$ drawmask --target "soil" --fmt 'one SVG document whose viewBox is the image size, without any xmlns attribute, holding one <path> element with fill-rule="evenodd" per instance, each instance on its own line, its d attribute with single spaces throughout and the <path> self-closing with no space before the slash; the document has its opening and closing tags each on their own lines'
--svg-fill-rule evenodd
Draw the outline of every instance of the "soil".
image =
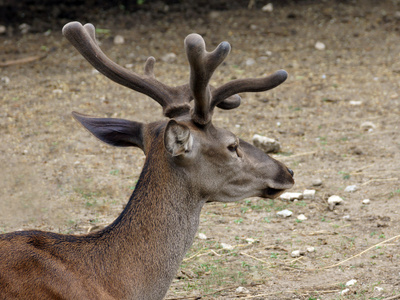
<svg viewBox="0 0 400 300">
<path fill-rule="evenodd" d="M 231 204 L 207 203 L 202 212 L 199 230 L 207 239 L 197 237 L 167 295 L 167 299 L 379 299 L 400 297 L 400 134 L 400 1 L 302 1 L 276 3 L 272 12 L 263 12 L 261 2 L 251 9 L 241 5 L 223 10 L 210 9 L 191 14 L 176 10 L 122 12 L 104 13 L 90 20 L 99 30 L 98 39 L 104 52 L 117 63 L 141 73 L 146 57 L 153 55 L 157 60 L 155 71 L 158 79 L 170 85 L 182 84 L 188 81 L 188 66 L 183 49 L 183 38 L 192 31 L 203 34 L 209 50 L 225 39 L 232 45 L 232 53 L 215 74 L 211 83 L 218 85 L 236 78 L 259 77 L 284 68 L 289 74 L 288 81 L 268 92 L 242 94 L 242 106 L 232 111 L 215 111 L 214 124 L 228 129 L 249 142 L 255 133 L 277 139 L 283 150 L 274 156 L 295 171 L 296 184 L 290 191 L 316 190 L 315 198 L 292 202 L 254 198 Z M 160 106 L 145 96 L 115 84 L 94 70 L 66 40 L 56 22 L 51 27 L 20 34 L 17 27 L 0 36 L 0 63 L 29 57 L 34 61 L 0 67 L 0 153 L 2 170 L 0 184 L 0 231 L 5 232 L 32 228 L 64 233 L 84 233 L 107 225 L 116 218 L 132 192 L 144 160 L 141 150 L 110 147 L 99 142 L 79 126 L 71 116 L 71 111 L 100 116 L 123 118 L 146 122 L 162 119 Z M 344 203 L 329 210 L 327 200 L 332 194 L 344 198 Z M 294 214 L 287 218 L 277 217 L 276 212 L 287 208 Z M 176 59 L 171 62 L 160 59 L 168 53 L 176 53 Z M 125 44 L 117 45 L 112 41 L 116 35 L 124 36 Z M 355 192 L 344 191 L 349 184 L 358 186 Z M 317 41 L 325 44 L 324 51 L 314 48 Z M 290 257 L 293 250 L 301 250 L 301 257 Z M 356 284 L 347 287 L 345 283 L 352 279 L 358 280 Z M 308 220 L 297 220 L 298 214 L 304 214 Z M 315 179 L 320 179 L 323 185 L 313 186 Z M 239 286 L 246 288 L 243 293 L 236 290 Z M 363 199 L 370 199 L 370 204 L 363 204 Z"/>
</svg>

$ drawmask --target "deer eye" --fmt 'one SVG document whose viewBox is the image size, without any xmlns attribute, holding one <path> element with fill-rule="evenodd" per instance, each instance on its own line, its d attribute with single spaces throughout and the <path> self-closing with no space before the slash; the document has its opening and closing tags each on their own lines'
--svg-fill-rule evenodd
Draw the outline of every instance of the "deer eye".
<svg viewBox="0 0 400 300">
<path fill-rule="evenodd" d="M 238 146 L 238 144 L 236 143 L 234 144 L 232 144 L 228 146 L 228 150 L 232 152 L 237 152 Z"/>
</svg>

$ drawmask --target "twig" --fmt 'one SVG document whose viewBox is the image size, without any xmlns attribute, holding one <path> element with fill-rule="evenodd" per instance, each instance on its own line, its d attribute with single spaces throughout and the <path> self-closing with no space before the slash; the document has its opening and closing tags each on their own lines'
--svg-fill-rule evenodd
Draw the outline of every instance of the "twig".
<svg viewBox="0 0 400 300">
<path fill-rule="evenodd" d="M 23 64 L 32 62 L 37 60 L 41 60 L 45 58 L 47 55 L 46 53 L 45 55 L 41 55 L 31 56 L 19 59 L 13 60 L 9 60 L 4 62 L 0 62 L 0 67 L 6 67 L 19 64 Z"/>
<path fill-rule="evenodd" d="M 372 179 L 365 182 L 360 185 L 363 186 L 368 184 L 372 182 L 376 182 L 389 181 L 396 181 L 400 179 L 398 178 L 387 178 L 385 179 Z"/>
<path fill-rule="evenodd" d="M 314 269 L 305 269 L 308 271 L 324 270 L 338 266 L 361 255 L 375 248 L 380 245 L 384 244 L 390 241 L 400 238 L 400 235 L 396 235 L 398 236 L 395 236 L 386 240 L 374 245 L 363 251 L 351 257 L 333 265 L 327 266 L 322 268 Z"/>
<path fill-rule="evenodd" d="M 289 290 L 287 291 L 282 291 L 269 293 L 265 294 L 261 294 L 250 296 L 236 297 L 238 298 L 242 298 L 249 299 L 253 298 L 269 296 L 281 294 L 290 294 L 288 293 L 297 294 L 299 293 L 299 291 Z M 305 291 L 302 293 L 307 293 L 302 295 L 307 295 L 312 293 L 319 294 L 325 294 L 338 292 L 341 290 L 323 290 L 321 291 L 316 290 L 312 291 Z"/>
<path fill-rule="evenodd" d="M 255 257 L 251 255 L 247 254 L 243 252 L 240 252 L 240 254 L 251 258 L 253 259 L 269 265 L 271 265 L 270 263 L 266 261 Z"/>
<path fill-rule="evenodd" d="M 234 288 L 238 287 L 235 285 L 236 286 L 231 286 L 221 289 L 218 290 L 207 294 L 195 296 L 188 297 L 170 298 L 164 299 L 167 300 L 176 300 L 193 299 L 200 299 L 204 297 L 216 294 L 220 292 Z"/>
<path fill-rule="evenodd" d="M 389 300 L 400 299 L 400 294 L 397 295 L 395 295 L 387 298 L 381 299 L 384 300 Z"/>
</svg>

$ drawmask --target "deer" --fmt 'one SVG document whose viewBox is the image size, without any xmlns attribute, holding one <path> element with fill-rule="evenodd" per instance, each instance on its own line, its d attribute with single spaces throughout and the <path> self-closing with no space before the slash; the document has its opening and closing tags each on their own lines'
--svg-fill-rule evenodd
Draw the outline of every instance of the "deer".
<svg viewBox="0 0 400 300">
<path fill-rule="evenodd" d="M 189 83 L 175 87 L 167 86 L 154 77 L 155 57 L 148 57 L 144 67 L 144 75 L 140 75 L 115 63 L 104 54 L 96 42 L 94 25 L 74 21 L 64 25 L 62 33 L 91 65 L 112 81 L 148 96 L 161 105 L 164 118 L 156 122 L 144 123 L 122 119 L 95 117 L 75 112 L 73 116 L 80 124 L 101 141 L 116 147 L 138 147 L 144 152 L 145 161 L 135 189 L 121 214 L 108 226 L 100 230 L 81 235 L 61 234 L 36 230 L 18 231 L 0 235 L 0 299 L 164 299 L 182 260 L 192 244 L 198 229 L 201 209 L 208 202 L 234 202 L 250 197 L 275 198 L 294 185 L 293 171 L 251 144 L 244 141 L 228 130 L 213 125 L 212 118 L 215 108 L 227 110 L 238 108 L 242 100 L 238 93 L 267 91 L 286 81 L 287 73 L 283 69 L 262 78 L 235 79 L 218 87 L 212 86 L 209 81 L 217 67 L 225 60 L 231 49 L 229 42 L 222 42 L 211 53 L 206 50 L 204 38 L 194 32 L 185 38 L 184 45 L 190 68 Z"/>
</svg>

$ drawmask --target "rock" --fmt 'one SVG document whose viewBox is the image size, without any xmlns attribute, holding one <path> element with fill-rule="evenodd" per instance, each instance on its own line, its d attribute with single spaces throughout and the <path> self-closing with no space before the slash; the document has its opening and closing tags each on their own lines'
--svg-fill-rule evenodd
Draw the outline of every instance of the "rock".
<svg viewBox="0 0 400 300">
<path fill-rule="evenodd" d="M 313 186 L 321 186 L 323 183 L 321 179 L 319 178 L 317 178 L 313 180 L 312 183 Z"/>
<path fill-rule="evenodd" d="M 209 17 L 212 19 L 216 19 L 220 17 L 221 15 L 219 11 L 212 11 L 209 13 Z"/>
<path fill-rule="evenodd" d="M 351 290 L 347 288 L 343 290 L 338 294 L 343 295 L 347 294 L 347 293 Z"/>
<path fill-rule="evenodd" d="M 247 60 L 246 58 L 245 65 L 247 66 L 251 66 L 255 64 L 257 62 L 252 58 L 248 58 Z"/>
<path fill-rule="evenodd" d="M 383 288 L 381 287 L 375 286 L 374 289 L 374 291 L 379 292 L 379 293 L 383 291 Z"/>
<path fill-rule="evenodd" d="M 321 50 L 325 50 L 326 47 L 324 43 L 317 41 L 315 45 L 315 49 L 323 51 Z"/>
<path fill-rule="evenodd" d="M 309 190 L 307 189 L 303 191 L 303 198 L 306 199 L 314 199 L 315 197 L 315 195 L 316 191 L 314 190 Z"/>
<path fill-rule="evenodd" d="M 297 216 L 297 219 L 301 221 L 303 221 L 307 220 L 307 217 L 303 214 L 301 214 Z"/>
<path fill-rule="evenodd" d="M 257 242 L 258 241 L 252 238 L 248 238 L 246 239 L 247 243 L 252 244 Z"/>
<path fill-rule="evenodd" d="M 272 12 L 273 10 L 273 5 L 272 3 L 268 3 L 268 4 L 262 7 L 262 11 L 265 12 Z"/>
<path fill-rule="evenodd" d="M 297 216 L 297 220 L 302 221 L 304 221 L 308 219 L 304 214 L 301 214 Z"/>
<path fill-rule="evenodd" d="M 254 24 L 251 24 L 250 27 L 251 30 L 257 30 L 258 28 L 258 26 Z"/>
<path fill-rule="evenodd" d="M 263 136 L 256 134 L 255 133 L 252 140 L 254 145 L 262 150 L 266 153 L 276 153 L 280 151 L 281 149 L 281 144 L 277 141 L 273 139 Z"/>
<path fill-rule="evenodd" d="M 18 27 L 22 34 L 24 34 L 28 33 L 31 27 L 31 26 L 25 23 L 21 24 L 20 23 L 19 27 Z"/>
<path fill-rule="evenodd" d="M 315 248 L 313 247 L 307 247 L 307 252 L 311 252 L 309 253 L 315 252 Z"/>
<path fill-rule="evenodd" d="M 370 199 L 364 199 L 362 202 L 362 203 L 367 205 L 368 204 L 370 203 Z"/>
<path fill-rule="evenodd" d="M 161 60 L 168 63 L 172 63 L 172 62 L 176 61 L 177 57 L 178 56 L 174 53 L 169 53 L 165 54 L 165 55 L 161 57 Z"/>
<path fill-rule="evenodd" d="M 351 219 L 350 215 L 346 215 L 342 217 L 344 220 L 350 220 Z"/>
<path fill-rule="evenodd" d="M 0 25 L 0 34 L 2 34 L 6 33 L 6 27 L 4 25 Z"/>
<path fill-rule="evenodd" d="M 359 106 L 364 102 L 360 101 L 356 101 L 352 100 L 353 101 L 349 101 L 349 104 L 355 106 Z"/>
<path fill-rule="evenodd" d="M 303 194 L 302 193 L 286 192 L 281 195 L 280 196 L 281 199 L 284 200 L 288 201 L 292 201 L 297 199 L 298 200 L 303 198 Z"/>
<path fill-rule="evenodd" d="M 357 284 L 357 280 L 353 279 L 351 280 L 348 281 L 348 283 L 347 281 L 345 285 L 348 286 L 353 286 L 356 282 Z"/>
<path fill-rule="evenodd" d="M 63 90 L 61 89 L 55 89 L 51 92 L 53 92 L 53 94 L 62 94 L 63 92 Z"/>
<path fill-rule="evenodd" d="M 0 82 L 4 84 L 4 85 L 8 85 L 10 82 L 10 78 L 6 76 L 2 76 L 0 79 Z"/>
<path fill-rule="evenodd" d="M 344 191 L 347 192 L 353 192 L 357 191 L 358 187 L 355 185 L 350 185 L 346 187 Z"/>
<path fill-rule="evenodd" d="M 286 217 L 284 218 L 289 217 L 293 214 L 292 213 L 290 210 L 285 209 L 285 210 L 280 211 L 275 214 L 279 215 L 277 216 Z"/>
<path fill-rule="evenodd" d="M 373 122 L 369 121 L 365 121 L 367 122 L 363 122 L 360 126 L 362 130 L 367 131 L 373 131 L 376 127 L 376 126 Z"/>
<path fill-rule="evenodd" d="M 301 255 L 301 254 L 300 250 L 295 250 L 291 252 L 291 257 L 295 258 L 296 257 L 300 257 Z"/>
<path fill-rule="evenodd" d="M 338 205 L 342 203 L 343 201 L 344 200 L 340 197 L 336 195 L 334 195 L 328 198 L 329 209 L 332 210 L 334 209 L 335 205 Z"/>
<path fill-rule="evenodd" d="M 238 294 L 249 294 L 250 292 L 247 288 L 243 287 L 239 287 L 234 291 Z"/>
<path fill-rule="evenodd" d="M 124 37 L 120 35 L 117 35 L 115 36 L 113 41 L 115 45 L 120 45 L 125 43 L 125 41 Z"/>
<path fill-rule="evenodd" d="M 206 240 L 207 240 L 207 236 L 203 233 L 199 233 L 198 235 L 199 239 Z"/>
<path fill-rule="evenodd" d="M 232 250 L 235 248 L 233 246 L 225 243 L 221 243 L 222 248 L 228 250 Z"/>
</svg>

